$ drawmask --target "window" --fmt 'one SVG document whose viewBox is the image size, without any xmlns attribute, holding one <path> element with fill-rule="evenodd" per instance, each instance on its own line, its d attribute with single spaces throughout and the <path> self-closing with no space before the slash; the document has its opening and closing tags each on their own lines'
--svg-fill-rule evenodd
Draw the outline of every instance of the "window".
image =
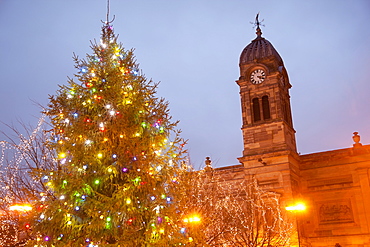
<svg viewBox="0 0 370 247">
<path fill-rule="evenodd" d="M 256 122 L 261 120 L 260 107 L 259 103 L 259 99 L 258 98 L 254 98 L 252 101 L 253 118 L 253 121 Z"/>
<path fill-rule="evenodd" d="M 263 115 L 263 119 L 266 120 L 271 118 L 270 114 L 269 101 L 268 96 L 263 96 L 262 99 L 262 107 Z"/>
</svg>

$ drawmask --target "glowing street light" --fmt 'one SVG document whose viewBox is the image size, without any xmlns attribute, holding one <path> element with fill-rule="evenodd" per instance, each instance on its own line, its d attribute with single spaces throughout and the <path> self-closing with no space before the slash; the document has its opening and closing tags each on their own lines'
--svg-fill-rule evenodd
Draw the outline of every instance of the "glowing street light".
<svg viewBox="0 0 370 247">
<path fill-rule="evenodd" d="M 13 211 L 26 212 L 32 210 L 32 207 L 30 205 L 26 204 L 16 204 L 11 206 L 10 205 L 9 210 Z"/>
<path fill-rule="evenodd" d="M 183 219 L 183 222 L 186 223 L 194 223 L 194 224 L 202 222 L 201 221 L 201 220 L 200 216 L 199 216 L 195 214 L 193 215 L 192 215 L 188 217 Z"/>
<path fill-rule="evenodd" d="M 294 213 L 306 211 L 306 205 L 302 202 L 298 202 L 294 205 L 290 206 L 288 206 L 285 208 L 287 211 L 294 212 Z M 296 224 L 297 230 L 298 246 L 301 246 L 300 236 L 300 232 L 298 218 L 296 215 Z"/>
<path fill-rule="evenodd" d="M 300 202 L 296 203 L 295 205 L 289 206 L 285 208 L 288 211 L 305 211 L 306 209 L 306 205 L 304 203 Z"/>
</svg>

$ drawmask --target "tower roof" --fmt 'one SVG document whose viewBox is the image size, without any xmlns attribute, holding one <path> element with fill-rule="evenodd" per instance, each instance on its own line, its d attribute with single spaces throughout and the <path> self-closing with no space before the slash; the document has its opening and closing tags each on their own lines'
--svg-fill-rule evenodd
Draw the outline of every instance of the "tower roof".
<svg viewBox="0 0 370 247">
<path fill-rule="evenodd" d="M 252 39 L 251 43 L 246 46 L 242 52 L 240 58 L 240 65 L 258 61 L 269 57 L 273 58 L 277 60 L 278 64 L 283 65 L 283 60 L 270 42 L 261 36 L 262 34 L 261 30 L 258 23 L 256 31 L 257 36 L 253 41 Z"/>
</svg>

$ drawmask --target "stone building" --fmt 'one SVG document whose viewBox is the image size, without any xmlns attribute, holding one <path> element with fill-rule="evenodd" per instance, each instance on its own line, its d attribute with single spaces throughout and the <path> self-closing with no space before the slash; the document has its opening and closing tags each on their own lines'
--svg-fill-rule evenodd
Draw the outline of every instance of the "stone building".
<svg viewBox="0 0 370 247">
<path fill-rule="evenodd" d="M 256 178 L 259 185 L 267 189 L 280 193 L 283 207 L 293 204 L 297 201 L 304 201 L 308 209 L 303 213 L 295 215 L 299 231 L 298 235 L 300 246 L 341 247 L 360 247 L 370 246 L 370 183 L 369 179 L 370 163 L 370 145 L 361 145 L 358 133 L 354 132 L 354 142 L 353 147 L 330 151 L 301 155 L 297 153 L 295 135 L 291 112 L 289 90 L 291 86 L 287 72 L 282 59 L 271 43 L 263 37 L 257 18 L 257 37 L 246 46 L 240 55 L 240 78 L 236 81 L 240 88 L 240 92 L 242 115 L 242 130 L 244 145 L 243 155 L 239 159 L 240 165 L 218 168 L 217 170 L 223 173 L 227 179 L 234 180 Z"/>
</svg>

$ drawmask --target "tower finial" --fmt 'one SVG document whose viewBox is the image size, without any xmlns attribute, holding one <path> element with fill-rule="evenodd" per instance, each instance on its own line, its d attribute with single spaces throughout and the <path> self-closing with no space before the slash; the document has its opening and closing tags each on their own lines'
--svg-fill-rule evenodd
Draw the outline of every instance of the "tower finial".
<svg viewBox="0 0 370 247">
<path fill-rule="evenodd" d="M 265 26 L 261 23 L 265 20 L 259 21 L 259 11 L 256 16 L 255 21 L 253 24 L 252 22 L 250 23 L 254 25 L 254 27 L 257 27 L 256 30 L 257 37 L 261 37 L 262 33 L 260 27 L 261 26 Z"/>
</svg>

